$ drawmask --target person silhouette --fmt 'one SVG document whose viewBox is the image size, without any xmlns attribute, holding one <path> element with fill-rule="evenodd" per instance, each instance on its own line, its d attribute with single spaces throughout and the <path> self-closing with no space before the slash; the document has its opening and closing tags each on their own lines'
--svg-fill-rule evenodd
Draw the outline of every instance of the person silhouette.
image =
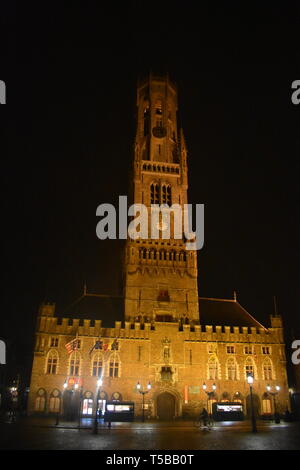
<svg viewBox="0 0 300 470">
<path fill-rule="evenodd" d="M 200 415 L 200 421 L 202 421 L 204 426 L 207 426 L 208 422 L 208 413 L 206 409 L 204 407 Z"/>
</svg>

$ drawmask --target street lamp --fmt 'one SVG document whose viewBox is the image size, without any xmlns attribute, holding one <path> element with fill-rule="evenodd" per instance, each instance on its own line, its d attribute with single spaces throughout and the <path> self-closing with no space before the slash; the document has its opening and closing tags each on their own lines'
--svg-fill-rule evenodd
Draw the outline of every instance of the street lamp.
<svg viewBox="0 0 300 470">
<path fill-rule="evenodd" d="M 98 377 L 97 383 L 96 402 L 95 413 L 94 424 L 93 433 L 96 434 L 98 433 L 98 413 L 100 394 L 100 389 L 103 383 L 103 381 L 101 377 L 99 379 Z"/>
<path fill-rule="evenodd" d="M 151 389 L 151 383 L 149 382 L 147 386 L 147 390 L 143 390 L 140 383 L 138 381 L 137 386 L 139 393 L 141 393 L 143 398 L 142 403 L 142 419 L 143 423 L 145 419 L 144 410 L 144 398 L 145 394 L 147 394 Z"/>
<path fill-rule="evenodd" d="M 276 391 L 271 391 L 271 386 L 269 385 L 267 385 L 266 389 L 269 394 L 272 395 L 274 402 L 274 420 L 276 424 L 279 424 L 280 422 L 280 416 L 278 412 L 277 413 L 276 399 L 276 395 L 278 394 L 280 390 L 280 386 L 276 385 L 275 388 Z"/>
<path fill-rule="evenodd" d="M 207 395 L 207 411 L 210 416 L 211 414 L 209 408 L 209 401 L 214 395 L 215 389 L 216 391 L 216 387 L 215 382 L 212 386 L 213 391 L 207 391 L 207 386 L 204 382 L 202 387 L 204 391 Z"/>
<path fill-rule="evenodd" d="M 58 425 L 59 423 L 59 421 L 60 415 L 62 411 L 63 402 L 64 392 L 67 387 L 67 381 L 65 381 L 63 385 L 63 390 L 61 398 L 60 403 L 59 409 L 56 416 L 56 421 L 55 425 Z"/>
<path fill-rule="evenodd" d="M 249 385 L 250 389 L 251 407 L 251 412 L 252 428 L 252 432 L 255 433 L 257 432 L 256 420 L 255 415 L 253 401 L 252 388 L 254 380 L 254 378 L 252 374 L 248 374 L 247 377 L 247 381 Z"/>
</svg>

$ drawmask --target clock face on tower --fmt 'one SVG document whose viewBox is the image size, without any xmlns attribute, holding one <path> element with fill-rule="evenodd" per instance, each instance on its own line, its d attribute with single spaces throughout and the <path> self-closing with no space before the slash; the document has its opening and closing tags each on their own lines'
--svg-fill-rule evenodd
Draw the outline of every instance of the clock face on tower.
<svg viewBox="0 0 300 470">
<path fill-rule="evenodd" d="M 152 129 L 153 136 L 157 138 L 162 138 L 166 136 L 166 129 L 164 127 L 160 126 L 157 126 Z"/>
</svg>

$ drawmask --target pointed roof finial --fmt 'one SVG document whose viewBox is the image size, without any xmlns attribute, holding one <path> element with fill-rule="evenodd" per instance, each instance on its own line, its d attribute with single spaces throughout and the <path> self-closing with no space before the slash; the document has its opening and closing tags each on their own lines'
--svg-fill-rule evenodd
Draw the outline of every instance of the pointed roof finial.
<svg viewBox="0 0 300 470">
<path fill-rule="evenodd" d="M 237 299 L 237 293 L 234 289 L 233 294 L 233 299 L 236 303 Z"/>
</svg>

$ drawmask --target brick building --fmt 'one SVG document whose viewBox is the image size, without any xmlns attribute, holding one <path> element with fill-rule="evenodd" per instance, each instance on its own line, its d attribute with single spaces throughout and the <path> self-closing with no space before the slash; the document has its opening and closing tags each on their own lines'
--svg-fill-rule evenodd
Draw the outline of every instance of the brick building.
<svg viewBox="0 0 300 470">
<path fill-rule="evenodd" d="M 138 382 L 145 388 L 151 382 L 151 389 L 145 396 L 145 411 L 148 416 L 164 419 L 195 415 L 205 406 L 211 411 L 213 402 L 235 402 L 243 404 L 245 412 L 249 414 L 249 387 L 246 374 L 254 374 L 253 392 L 256 414 L 269 415 L 274 412 L 272 398 L 267 392 L 266 385 L 281 387 L 276 398 L 278 409 L 283 412 L 289 405 L 289 399 L 282 323 L 280 315 L 270 316 L 270 326 L 263 326 L 241 306 L 234 295 L 233 299 L 199 298 L 197 283 L 197 251 L 186 248 L 186 239 L 174 237 L 174 215 L 166 222 L 161 215 L 157 225 L 158 238 L 150 238 L 150 224 L 148 228 L 148 237 L 127 240 L 124 257 L 124 296 L 114 297 L 84 291 L 82 296 L 66 312 L 56 312 L 54 304 L 43 304 L 39 310 L 29 401 L 29 413 L 66 413 L 78 410 L 85 415 L 93 415 L 96 408 L 96 397 L 100 398 L 99 407 L 103 408 L 106 400 L 134 401 L 136 415 L 142 411 L 142 397 L 136 386 Z M 131 183 L 132 201 L 150 208 L 152 204 L 177 204 L 181 207 L 188 202 L 188 177 L 187 152 L 182 130 L 177 124 L 177 88 L 168 77 L 151 76 L 137 85 L 137 125 Z M 73 350 L 68 352 L 65 346 L 74 339 Z M 103 318 L 111 318 L 112 324 L 103 322 Z M 97 385 L 98 377 L 102 378 L 101 389 Z"/>
</svg>

